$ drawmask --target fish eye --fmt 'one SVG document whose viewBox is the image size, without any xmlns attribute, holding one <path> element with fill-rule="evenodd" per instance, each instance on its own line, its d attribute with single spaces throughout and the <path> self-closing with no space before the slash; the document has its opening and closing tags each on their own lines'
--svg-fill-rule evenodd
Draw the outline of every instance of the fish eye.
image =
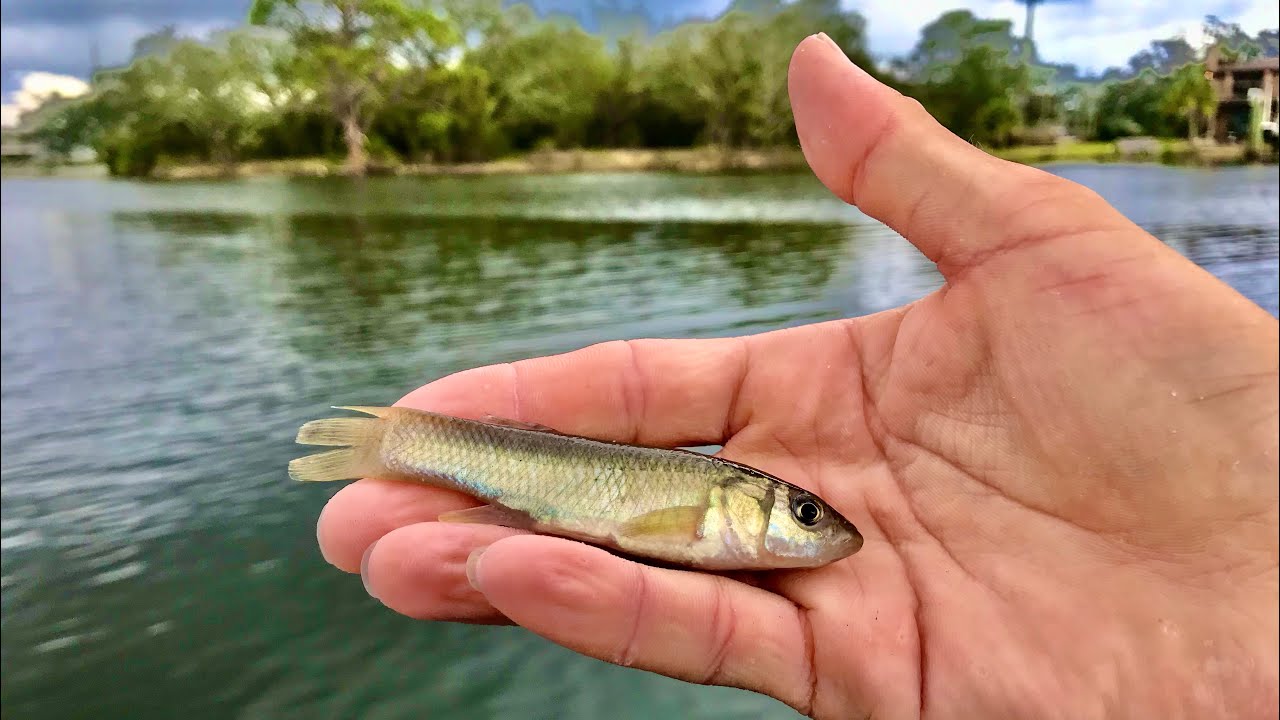
<svg viewBox="0 0 1280 720">
<path fill-rule="evenodd" d="M 811 527 L 821 519 L 823 514 L 822 509 L 819 504 L 810 497 L 805 495 L 801 495 L 792 500 L 791 509 L 794 518 L 804 526 Z"/>
</svg>

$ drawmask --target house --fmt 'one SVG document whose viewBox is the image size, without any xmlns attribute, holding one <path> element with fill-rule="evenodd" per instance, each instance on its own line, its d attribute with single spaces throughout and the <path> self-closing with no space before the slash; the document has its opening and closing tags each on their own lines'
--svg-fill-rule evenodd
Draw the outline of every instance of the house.
<svg viewBox="0 0 1280 720">
<path fill-rule="evenodd" d="M 1217 99 L 1217 104 L 1212 127 L 1214 139 L 1220 143 L 1246 139 L 1249 133 L 1251 93 L 1264 108 L 1263 131 L 1274 142 L 1276 122 L 1280 109 L 1280 57 L 1264 57 L 1236 62 L 1226 62 L 1222 58 L 1220 49 L 1216 46 L 1209 51 L 1205 61 L 1207 74 Z"/>
<path fill-rule="evenodd" d="M 44 149 L 40 144 L 28 141 L 24 138 L 6 128 L 0 138 L 0 162 L 24 162 L 42 159 L 45 154 Z"/>
</svg>

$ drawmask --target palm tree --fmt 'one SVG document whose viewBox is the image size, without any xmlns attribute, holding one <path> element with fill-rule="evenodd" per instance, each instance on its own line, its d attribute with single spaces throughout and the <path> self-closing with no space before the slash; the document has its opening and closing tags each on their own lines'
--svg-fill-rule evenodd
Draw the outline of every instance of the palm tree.
<svg viewBox="0 0 1280 720">
<path fill-rule="evenodd" d="M 1167 90 L 1163 99 L 1164 109 L 1167 113 L 1186 116 L 1188 124 L 1188 137 L 1193 140 L 1199 136 L 1199 118 L 1211 116 L 1216 106 L 1216 100 L 1211 86 L 1205 76 L 1204 64 L 1187 64 L 1176 70 L 1171 78 L 1171 83 Z"/>
</svg>

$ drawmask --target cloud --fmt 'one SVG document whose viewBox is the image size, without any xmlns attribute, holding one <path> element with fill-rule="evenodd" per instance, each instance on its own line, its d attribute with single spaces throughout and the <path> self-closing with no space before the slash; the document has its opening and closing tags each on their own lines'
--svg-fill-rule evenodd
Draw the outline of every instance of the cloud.
<svg viewBox="0 0 1280 720">
<path fill-rule="evenodd" d="M 24 74 L 38 70 L 87 78 L 94 46 L 103 65 L 125 63 L 137 38 L 172 23 L 180 34 L 196 36 L 244 22 L 251 0 L 6 0 L 0 28 L 0 72 L 6 97 L 18 88 Z M 1205 14 L 1217 14 L 1226 21 L 1239 23 L 1249 33 L 1280 26 L 1280 13 L 1274 0 L 1056 0 L 1037 8 L 1035 37 L 1042 57 L 1049 61 L 1073 63 L 1087 71 L 1125 64 L 1128 58 L 1157 38 L 1196 32 Z M 922 27 L 949 9 L 966 8 L 983 17 L 1009 19 L 1021 33 L 1026 8 L 1013 0 L 841 0 L 844 7 L 858 11 L 867 17 L 870 49 L 881 58 L 909 52 Z M 716 15 L 729 5 L 730 0 L 610 0 L 617 8 L 641 7 L 658 23 L 678 17 Z M 599 0 L 533 0 L 545 10 L 586 12 L 610 4 Z"/>
<path fill-rule="evenodd" d="M 137 39 L 166 25 L 174 25 L 182 35 L 202 35 L 210 29 L 231 26 L 245 21 L 251 0 L 5 0 L 3 18 L 0 28 L 0 67 L 6 99 L 20 85 L 22 77 L 28 72 L 45 71 L 87 78 L 92 67 L 95 46 L 100 64 L 108 66 L 126 62 Z"/>
<path fill-rule="evenodd" d="M 1037 7 L 1034 33 L 1039 54 L 1045 61 L 1075 64 L 1083 70 L 1101 71 L 1108 67 L 1125 65 L 1129 57 L 1148 46 L 1152 40 L 1183 34 L 1197 35 L 1206 14 L 1216 14 L 1229 22 L 1237 22 L 1251 35 L 1262 29 L 1280 27 L 1280 11 L 1273 0 L 1230 0 L 1213 3 L 1169 2 L 1165 0 L 1093 0 L 1089 2 L 1051 2 Z M 981 17 L 1013 20 L 1015 33 L 1022 33 L 1025 19 L 1025 6 L 1012 0 L 917 0 L 908 5 L 900 0 L 845 0 L 844 6 L 859 11 L 867 18 L 870 50 L 878 56 L 887 57 L 908 52 L 916 41 L 921 28 L 948 10 L 968 9 Z"/>
<path fill-rule="evenodd" d="M 211 19 L 244 18 L 247 12 L 250 0 L 131 0 L 6 0 L 5 5 L 4 24 L 47 24 L 63 26 L 79 25 L 91 20 L 114 17 L 145 18 L 153 19 L 158 24 L 187 21 L 207 21 Z"/>
<path fill-rule="evenodd" d="M 1102 1 L 1098 0 L 1092 13 L 1072 13 L 1068 6 L 1054 5 L 1042 7 L 1037 17 L 1037 43 L 1042 56 L 1061 62 L 1072 62 L 1084 69 L 1099 71 L 1107 67 L 1124 65 L 1129 57 L 1148 46 L 1153 39 L 1183 35 L 1193 42 L 1199 39 L 1205 14 L 1217 14 L 1228 22 L 1237 22 L 1250 34 L 1280 25 L 1280 11 L 1274 1 L 1220 2 L 1214 5 L 1164 2 L 1157 0 Z"/>
<path fill-rule="evenodd" d="M 81 79 L 75 77 L 44 72 L 33 72 L 25 75 L 22 79 L 21 86 L 13 95 L 13 102 L 0 105 L 0 124 L 4 127 L 16 126 L 22 113 L 36 109 L 46 100 L 56 95 L 66 98 L 80 97 L 89 91 L 89 85 Z"/>
</svg>

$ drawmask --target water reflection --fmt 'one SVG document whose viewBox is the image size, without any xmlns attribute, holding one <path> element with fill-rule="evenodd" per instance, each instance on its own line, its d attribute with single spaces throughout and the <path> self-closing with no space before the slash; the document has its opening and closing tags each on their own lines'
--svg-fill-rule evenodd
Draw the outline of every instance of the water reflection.
<svg viewBox="0 0 1280 720">
<path fill-rule="evenodd" d="M 309 357 L 331 357 L 338 351 L 363 355 L 420 352 L 423 347 L 456 348 L 506 339 L 572 335 L 586 327 L 623 337 L 622 329 L 681 317 L 695 333 L 698 328 L 737 328 L 753 322 L 791 323 L 829 316 L 834 309 L 823 295 L 838 263 L 849 259 L 848 246 L 857 229 L 839 225 L 681 223 L 659 224 L 507 220 L 481 221 L 401 215 L 295 215 L 267 223 L 249 216 L 223 216 L 215 224 L 189 215 L 166 213 L 123 213 L 115 216 L 120 226 L 163 236 L 165 262 L 203 266 L 202 276 L 244 272 L 245 244 L 253 247 L 252 267 L 276 278 L 259 286 L 272 291 L 262 305 L 289 318 L 281 321 L 295 350 Z M 232 253 L 224 247 L 227 237 L 248 236 Z"/>
</svg>

